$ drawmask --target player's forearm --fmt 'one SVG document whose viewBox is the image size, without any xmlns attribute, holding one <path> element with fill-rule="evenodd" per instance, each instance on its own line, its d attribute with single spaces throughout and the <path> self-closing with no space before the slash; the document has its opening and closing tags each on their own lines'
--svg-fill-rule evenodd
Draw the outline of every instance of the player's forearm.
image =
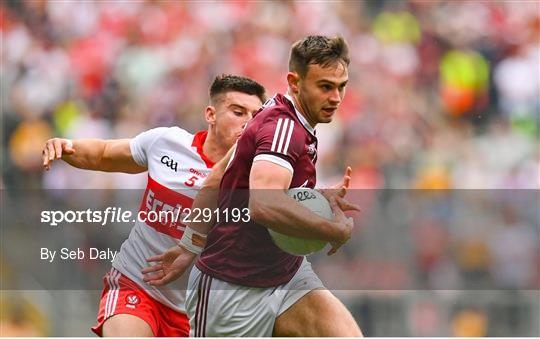
<svg viewBox="0 0 540 339">
<path fill-rule="evenodd" d="M 106 140 L 94 139 L 79 139 L 75 140 L 72 140 L 75 153 L 70 155 L 66 154 L 62 154 L 62 160 L 75 167 L 90 170 L 103 170 L 101 164 L 106 144 Z"/>
<path fill-rule="evenodd" d="M 234 152 L 235 146 L 233 146 L 224 157 L 219 162 L 215 164 L 212 170 L 204 182 L 202 187 L 195 197 L 192 207 L 192 209 L 209 210 L 214 210 L 218 207 L 219 189 L 221 181 L 231 157 Z M 196 231 L 203 234 L 208 234 L 215 223 L 214 214 L 213 217 L 205 223 L 203 219 L 199 222 L 191 222 L 186 225 Z"/>
<path fill-rule="evenodd" d="M 325 219 L 316 215 L 281 191 L 277 190 L 265 190 L 265 191 L 250 192 L 250 211 L 252 219 L 258 223 L 277 232 L 291 236 L 303 238 L 316 239 L 327 241 L 334 241 L 342 236 L 342 230 L 337 224 L 330 220 Z"/>
<path fill-rule="evenodd" d="M 195 199 L 191 208 L 192 211 L 197 209 L 202 211 L 209 210 L 214 211 L 217 207 L 217 203 L 219 190 L 212 188 L 205 188 L 203 187 L 198 193 Z M 197 219 L 197 221 L 192 220 L 186 223 L 186 227 L 187 226 L 196 231 L 202 234 L 208 234 L 211 229 L 215 223 L 215 218 L 213 214 L 209 221 L 203 218 Z"/>
<path fill-rule="evenodd" d="M 79 139 L 73 141 L 74 154 L 63 154 L 62 159 L 66 162 L 75 167 L 83 169 L 110 172 L 135 173 L 144 172 L 146 168 L 139 166 L 134 160 L 131 154 L 129 143 L 129 139 L 114 139 L 109 140 L 93 139 Z"/>
</svg>

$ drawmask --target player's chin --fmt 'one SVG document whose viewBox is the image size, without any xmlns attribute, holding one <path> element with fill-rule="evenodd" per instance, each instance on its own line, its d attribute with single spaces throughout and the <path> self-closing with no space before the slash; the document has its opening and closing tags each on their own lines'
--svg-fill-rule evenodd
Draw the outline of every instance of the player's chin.
<svg viewBox="0 0 540 339">
<path fill-rule="evenodd" d="M 333 118 L 334 115 L 323 114 L 319 116 L 319 123 L 328 123 L 332 122 Z"/>
<path fill-rule="evenodd" d="M 321 124 L 322 123 L 328 123 L 332 121 L 336 111 L 335 109 L 331 110 L 327 110 L 323 109 L 322 111 L 321 109 L 319 116 Z"/>
</svg>

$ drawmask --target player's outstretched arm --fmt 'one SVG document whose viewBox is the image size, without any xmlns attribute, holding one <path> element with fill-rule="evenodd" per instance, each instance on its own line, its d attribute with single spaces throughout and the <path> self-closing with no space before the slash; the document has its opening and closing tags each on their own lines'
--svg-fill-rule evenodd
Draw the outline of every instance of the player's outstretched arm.
<svg viewBox="0 0 540 339">
<path fill-rule="evenodd" d="M 290 197 L 286 193 L 292 179 L 292 173 L 286 168 L 268 161 L 260 160 L 253 163 L 250 175 L 250 200 L 249 205 L 251 217 L 257 222 L 280 233 L 297 237 L 323 240 L 330 242 L 333 247 L 329 254 L 333 253 L 350 238 L 351 232 L 354 225 L 352 218 L 345 217 L 344 210 L 358 210 L 358 207 L 346 201 L 338 194 L 329 196 L 329 201 L 335 216 L 333 220 L 328 220 L 316 215 Z"/>
<path fill-rule="evenodd" d="M 133 158 L 131 152 L 129 139 L 104 140 L 98 139 L 85 139 L 71 140 L 59 138 L 54 138 L 48 140 L 45 144 L 42 153 L 43 166 L 45 170 L 49 170 L 53 162 L 60 159 L 75 167 L 83 169 L 110 172 L 137 173 L 146 171 L 147 169 L 137 164 Z"/>
<path fill-rule="evenodd" d="M 200 222 L 191 222 L 187 223 L 185 232 L 179 244 L 168 249 L 165 253 L 148 258 L 147 262 L 151 265 L 140 270 L 144 274 L 143 280 L 153 286 L 161 286 L 169 283 L 181 277 L 194 261 L 197 255 L 201 253 L 206 243 L 206 235 L 215 223 L 214 219 L 205 222 L 202 218 Z M 192 208 L 209 209 L 213 210 L 217 207 L 219 188 L 222 178 L 236 146 L 233 146 L 225 156 L 225 157 L 215 164 L 211 172 L 206 179 L 201 189 L 196 196 L 193 203 Z"/>
</svg>

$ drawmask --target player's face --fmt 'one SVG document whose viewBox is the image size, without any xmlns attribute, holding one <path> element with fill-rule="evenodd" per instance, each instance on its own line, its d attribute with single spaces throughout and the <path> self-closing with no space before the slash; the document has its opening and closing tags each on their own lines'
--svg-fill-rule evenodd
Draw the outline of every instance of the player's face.
<svg viewBox="0 0 540 339">
<path fill-rule="evenodd" d="M 223 95 L 223 98 L 216 103 L 215 110 L 216 110 L 214 128 L 216 135 L 221 142 L 229 148 L 235 143 L 240 136 L 246 123 L 251 119 L 253 115 L 263 104 L 257 96 L 239 92 L 228 92 Z"/>
<path fill-rule="evenodd" d="M 309 65 L 308 70 L 304 78 L 299 78 L 298 83 L 298 93 L 297 97 L 309 123 L 314 126 L 318 123 L 330 123 L 344 97 L 346 85 L 348 81 L 348 71 L 346 66 L 341 63 L 337 62 L 335 64 L 324 68 L 319 65 Z"/>
</svg>

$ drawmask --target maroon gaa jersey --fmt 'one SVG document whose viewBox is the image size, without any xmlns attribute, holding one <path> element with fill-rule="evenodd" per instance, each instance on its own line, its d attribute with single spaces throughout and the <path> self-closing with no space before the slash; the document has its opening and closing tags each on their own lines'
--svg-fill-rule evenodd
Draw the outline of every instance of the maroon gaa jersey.
<svg viewBox="0 0 540 339">
<path fill-rule="evenodd" d="M 219 197 L 219 211 L 248 208 L 249 199 L 249 176 L 253 162 L 260 160 L 270 161 L 289 169 L 294 174 L 289 188 L 300 187 L 314 188 L 316 181 L 315 163 L 317 156 L 317 140 L 314 129 L 308 124 L 306 120 L 295 108 L 290 97 L 276 94 L 255 116 L 248 124 L 238 142 L 235 153 L 221 181 Z M 208 235 L 206 246 L 196 264 L 201 271 L 224 281 L 240 285 L 254 287 L 270 287 L 287 283 L 295 275 L 304 257 L 288 254 L 277 247 L 273 242 L 266 227 L 253 221 L 236 223 L 224 220 L 219 220 Z"/>
</svg>

